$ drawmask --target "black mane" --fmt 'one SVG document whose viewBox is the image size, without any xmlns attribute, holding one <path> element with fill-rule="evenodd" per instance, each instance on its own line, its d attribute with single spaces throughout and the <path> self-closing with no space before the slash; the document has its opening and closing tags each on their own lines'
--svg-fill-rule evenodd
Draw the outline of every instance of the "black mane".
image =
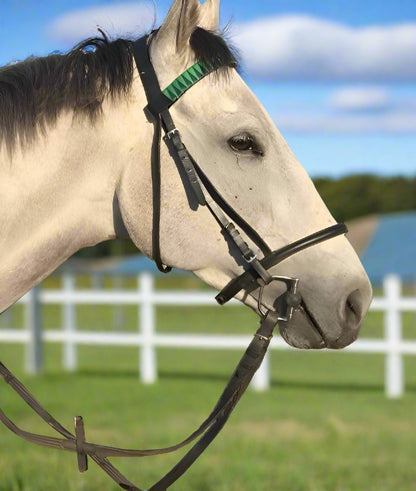
<svg viewBox="0 0 416 491">
<path fill-rule="evenodd" d="M 93 121 L 100 115 L 103 101 L 108 95 L 112 98 L 128 94 L 133 79 L 134 63 L 130 48 L 130 41 L 123 39 L 111 41 L 103 34 L 103 38 L 92 38 L 84 41 L 67 54 L 55 54 L 45 57 L 31 57 L 25 61 L 4 66 L 0 70 L 0 146 L 4 143 L 10 153 L 18 143 L 23 145 L 29 143 L 49 124 L 54 123 L 61 112 L 67 110 L 73 110 L 77 114 L 87 116 Z M 198 61 L 220 60 L 224 66 L 236 66 L 235 57 L 222 37 L 198 27 L 192 35 L 190 43 Z"/>
<path fill-rule="evenodd" d="M 103 99 L 109 94 L 114 97 L 122 93 L 127 93 L 133 77 L 133 65 L 127 42 L 123 40 L 109 41 L 105 36 L 101 38 L 94 38 L 84 41 L 67 54 L 58 54 L 37 58 L 33 57 L 21 62 L 0 68 L 0 144 L 4 142 L 9 151 L 15 147 L 17 139 L 21 144 L 29 143 L 47 123 L 54 123 L 61 112 L 65 110 L 73 110 L 77 113 L 86 115 L 94 120 L 100 112 Z"/>
</svg>

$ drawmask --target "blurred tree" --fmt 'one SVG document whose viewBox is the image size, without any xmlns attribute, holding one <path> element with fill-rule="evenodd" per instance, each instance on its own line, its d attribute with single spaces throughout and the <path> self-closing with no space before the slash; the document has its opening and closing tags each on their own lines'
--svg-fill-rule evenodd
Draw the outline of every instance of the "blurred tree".
<svg viewBox="0 0 416 491">
<path fill-rule="evenodd" d="M 344 221 L 370 214 L 389 213 L 410 210 L 416 210 L 416 177 L 384 177 L 367 174 L 347 176 L 337 180 L 323 177 L 314 180 L 315 186 L 333 215 L 339 221 Z"/>
</svg>

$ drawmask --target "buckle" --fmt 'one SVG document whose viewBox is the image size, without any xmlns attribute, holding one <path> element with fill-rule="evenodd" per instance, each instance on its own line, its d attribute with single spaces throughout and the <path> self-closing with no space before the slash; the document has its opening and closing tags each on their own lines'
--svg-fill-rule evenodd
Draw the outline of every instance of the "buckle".
<svg viewBox="0 0 416 491">
<path fill-rule="evenodd" d="M 255 337 L 265 342 L 269 343 L 273 337 L 273 335 L 267 336 L 262 335 L 257 333 L 255 333 L 254 336 Z"/>
<path fill-rule="evenodd" d="M 257 259 L 257 256 L 251 249 L 247 255 L 244 255 L 244 258 L 247 263 L 250 264 Z"/>
<path fill-rule="evenodd" d="M 295 311 L 301 306 L 302 298 L 298 291 L 298 287 L 299 279 L 285 276 L 272 276 L 272 281 L 283 282 L 286 286 L 286 292 L 279 298 L 283 298 L 284 305 L 283 312 L 277 312 L 279 316 L 277 321 L 289 322 L 292 318 Z M 261 317 L 265 318 L 269 310 L 264 310 L 262 302 L 264 290 L 267 284 L 260 286 L 259 296 L 257 301 L 258 309 Z"/>
<path fill-rule="evenodd" d="M 179 137 L 180 135 L 179 130 L 176 128 L 173 129 L 166 133 L 166 137 L 172 140 L 176 133 Z"/>
</svg>

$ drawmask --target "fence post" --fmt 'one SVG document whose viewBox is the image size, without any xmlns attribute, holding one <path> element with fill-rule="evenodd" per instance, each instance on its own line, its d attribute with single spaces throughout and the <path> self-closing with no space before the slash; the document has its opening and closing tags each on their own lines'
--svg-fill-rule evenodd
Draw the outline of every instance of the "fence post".
<svg viewBox="0 0 416 491">
<path fill-rule="evenodd" d="M 385 295 L 388 307 L 385 313 L 385 334 L 387 345 L 387 351 L 385 365 L 385 380 L 386 386 L 385 388 L 387 397 L 392 398 L 398 398 L 402 396 L 404 388 L 403 365 L 403 360 L 400 346 L 402 341 L 402 334 L 401 313 L 399 304 L 401 293 L 401 281 L 399 277 L 395 275 L 388 275 L 385 279 L 383 283 Z"/>
<path fill-rule="evenodd" d="M 36 285 L 28 294 L 28 302 L 25 310 L 26 314 L 25 322 L 27 331 L 29 332 L 29 339 L 26 348 L 26 371 L 31 374 L 35 375 L 40 373 L 42 369 L 43 356 L 42 343 L 41 307 L 40 294 L 40 286 Z"/>
<path fill-rule="evenodd" d="M 152 274 L 148 272 L 144 272 L 139 277 L 138 283 L 140 292 L 142 299 L 139 320 L 140 325 L 139 327 L 143 340 L 140 352 L 140 377 L 143 384 L 152 384 L 156 382 L 157 376 L 157 366 L 156 355 L 153 341 L 155 330 L 155 309 L 153 301 L 154 285 L 154 278 Z"/>
<path fill-rule="evenodd" d="M 63 278 L 64 302 L 62 308 L 63 322 L 64 332 L 68 337 L 65 339 L 63 349 L 63 359 L 64 367 L 69 371 L 75 371 L 77 367 L 77 348 L 75 342 L 71 337 L 76 333 L 76 307 L 73 301 L 70 297 L 75 290 L 75 278 L 73 274 L 69 272 L 65 272 Z"/>
<path fill-rule="evenodd" d="M 261 392 L 265 391 L 270 388 L 270 352 L 266 352 L 265 356 L 261 365 L 255 374 L 252 380 L 251 384 L 251 388 L 257 392 Z"/>
</svg>

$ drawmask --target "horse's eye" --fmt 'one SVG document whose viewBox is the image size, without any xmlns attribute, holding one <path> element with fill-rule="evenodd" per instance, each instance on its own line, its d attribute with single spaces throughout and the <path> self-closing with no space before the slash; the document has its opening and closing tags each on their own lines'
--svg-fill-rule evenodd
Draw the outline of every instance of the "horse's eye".
<svg viewBox="0 0 416 491">
<path fill-rule="evenodd" d="M 254 137 L 248 133 L 244 133 L 234 136 L 228 140 L 228 144 L 233 151 L 240 153 L 246 153 L 250 152 L 259 155 L 263 155 L 263 152 L 260 146 Z"/>
</svg>

